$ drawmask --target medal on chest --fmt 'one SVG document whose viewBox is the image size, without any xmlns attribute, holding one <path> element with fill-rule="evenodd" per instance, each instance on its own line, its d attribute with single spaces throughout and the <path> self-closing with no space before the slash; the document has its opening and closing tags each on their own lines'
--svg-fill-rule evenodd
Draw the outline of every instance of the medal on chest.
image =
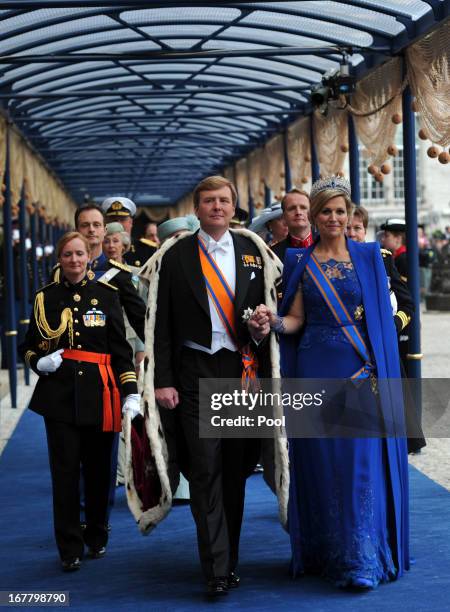
<svg viewBox="0 0 450 612">
<path fill-rule="evenodd" d="M 105 326 L 106 320 L 106 315 L 100 310 L 95 309 L 97 308 L 92 308 L 86 312 L 83 316 L 83 322 L 86 327 L 101 327 Z"/>
</svg>

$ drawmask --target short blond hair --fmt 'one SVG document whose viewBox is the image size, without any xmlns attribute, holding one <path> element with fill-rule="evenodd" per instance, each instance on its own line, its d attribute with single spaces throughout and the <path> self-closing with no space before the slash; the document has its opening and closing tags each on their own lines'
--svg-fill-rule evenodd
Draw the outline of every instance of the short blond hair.
<svg viewBox="0 0 450 612">
<path fill-rule="evenodd" d="M 296 188 L 292 188 L 294 189 L 289 190 L 283 197 L 281 201 L 281 206 L 283 213 L 285 210 L 285 204 L 286 198 L 292 194 L 297 194 L 305 196 L 308 200 L 310 203 L 310 196 L 308 192 L 304 190 Z"/>
<path fill-rule="evenodd" d="M 320 191 L 313 196 L 311 200 L 310 213 L 310 219 L 314 225 L 315 219 L 324 207 L 327 202 L 333 198 L 337 197 L 341 197 L 344 199 L 348 216 L 350 217 L 352 211 L 353 205 L 349 196 L 344 192 L 340 189 L 333 188 L 325 189 Z"/>
<path fill-rule="evenodd" d="M 56 246 L 56 256 L 59 261 L 62 251 L 66 245 L 66 244 L 75 239 L 80 239 L 83 243 L 85 245 L 88 256 L 90 252 L 90 248 L 88 240 L 80 233 L 76 231 L 71 231 L 64 234 L 59 240 Z"/>
<path fill-rule="evenodd" d="M 224 187 L 228 187 L 231 192 L 233 205 L 236 206 L 237 201 L 238 197 L 237 191 L 233 183 L 224 177 L 218 175 L 214 175 L 205 178 L 196 186 L 193 192 L 193 197 L 194 207 L 198 208 L 200 201 L 200 193 L 206 191 L 211 191 L 220 189 Z"/>
</svg>

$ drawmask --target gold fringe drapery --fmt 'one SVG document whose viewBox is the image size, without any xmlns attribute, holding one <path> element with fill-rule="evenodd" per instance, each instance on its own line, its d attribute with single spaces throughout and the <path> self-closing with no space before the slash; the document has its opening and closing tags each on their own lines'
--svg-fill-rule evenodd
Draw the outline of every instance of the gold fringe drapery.
<svg viewBox="0 0 450 612">
<path fill-rule="evenodd" d="M 310 145 L 310 136 L 309 119 L 305 117 L 292 123 L 287 130 L 288 154 L 291 173 L 292 183 L 296 188 L 301 188 L 303 184 L 303 180 L 311 177 L 311 162 L 307 161 L 310 157 L 311 146 Z"/>
<path fill-rule="evenodd" d="M 194 209 L 193 198 L 192 193 L 189 193 L 181 198 L 176 204 L 176 206 L 170 209 L 169 214 L 169 218 L 173 218 L 181 216 L 185 216 L 185 215 L 194 213 Z"/>
<path fill-rule="evenodd" d="M 263 150 L 260 148 L 253 150 L 247 157 L 248 164 L 250 193 L 254 204 L 256 208 L 262 208 L 264 205 L 264 196 L 263 173 Z"/>
<path fill-rule="evenodd" d="M 407 78 L 412 92 L 416 99 L 417 110 L 420 114 L 420 121 L 431 141 L 445 147 L 450 146 L 450 114 L 449 109 L 450 99 L 450 22 L 449 20 L 436 30 L 409 47 L 406 51 Z"/>
<path fill-rule="evenodd" d="M 391 119 L 394 114 L 401 115 L 402 107 L 402 94 L 405 84 L 402 79 L 402 66 L 400 58 L 394 58 L 376 69 L 368 76 L 357 83 L 355 92 L 352 96 L 351 104 L 346 107 L 353 116 L 356 130 L 359 139 L 366 149 L 369 162 L 378 166 L 388 158 L 387 147 L 394 142 L 397 126 Z"/>
<path fill-rule="evenodd" d="M 242 158 L 236 163 L 235 167 L 236 187 L 238 192 L 239 200 L 239 205 L 242 210 L 249 211 L 249 190 L 248 167 L 248 163 L 247 158 Z"/>
<path fill-rule="evenodd" d="M 6 159 L 6 149 L 7 127 L 6 120 L 0 116 L 0 188 L 4 183 L 4 178 Z M 0 207 L 3 203 L 4 197 L 0 189 Z"/>
<path fill-rule="evenodd" d="M 23 139 L 17 131 L 13 129 L 9 129 L 9 146 L 10 162 L 9 166 L 10 178 L 11 202 L 11 207 L 17 207 L 19 203 L 25 176 L 24 157 L 25 148 L 23 145 Z"/>
<path fill-rule="evenodd" d="M 315 146 L 320 168 L 320 174 L 323 176 L 331 176 L 343 171 L 343 169 L 346 153 L 341 150 L 341 146 L 347 144 L 348 140 L 347 119 L 347 113 L 330 105 L 327 116 L 322 115 L 317 109 L 313 116 L 313 130 Z"/>
<path fill-rule="evenodd" d="M 265 183 L 271 190 L 274 197 L 280 197 L 284 194 L 285 182 L 284 153 L 283 138 L 284 138 L 283 134 L 277 134 L 268 141 L 267 142 L 264 147 L 263 162 L 262 170 Z"/>
<path fill-rule="evenodd" d="M 234 166 L 230 165 L 230 166 L 225 167 L 223 171 L 223 176 L 234 184 L 235 184 L 235 173 Z"/>
<path fill-rule="evenodd" d="M 4 178 L 6 154 L 6 140 L 9 134 L 9 144 L 10 162 L 9 166 L 11 190 L 11 202 L 13 209 L 17 208 L 23 191 L 26 203 L 29 208 L 34 204 L 39 214 L 45 217 L 47 222 L 51 222 L 57 219 L 61 223 L 72 226 L 76 204 L 39 157 L 31 148 L 15 126 L 8 125 L 5 119 L 0 117 L 0 166 L 1 184 L 5 183 Z"/>
</svg>

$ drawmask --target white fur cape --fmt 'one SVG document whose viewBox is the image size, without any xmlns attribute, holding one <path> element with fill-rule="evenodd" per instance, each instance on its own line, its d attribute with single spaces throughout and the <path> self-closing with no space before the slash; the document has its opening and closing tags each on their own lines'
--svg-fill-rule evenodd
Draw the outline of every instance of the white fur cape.
<svg viewBox="0 0 450 612">
<path fill-rule="evenodd" d="M 175 243 L 193 233 L 189 232 L 168 240 L 146 263 L 141 269 L 140 276 L 150 283 L 145 325 L 145 353 L 144 366 L 141 370 L 140 381 L 142 392 L 141 404 L 144 415 L 146 432 L 150 443 L 161 485 L 161 495 L 158 505 L 144 511 L 134 485 L 131 452 L 131 424 L 128 416 L 125 420 L 124 429 L 126 445 L 126 467 L 125 474 L 128 505 L 142 533 L 147 535 L 169 513 L 172 503 L 172 496 L 167 468 L 168 454 L 158 408 L 155 401 L 154 386 L 154 356 L 153 351 L 159 275 L 163 256 Z M 274 444 L 275 484 L 278 500 L 280 521 L 285 528 L 287 520 L 287 508 L 289 489 L 289 466 L 287 440 L 283 427 L 274 428 Z M 282 264 L 260 237 L 249 230 L 241 229 L 231 231 L 242 235 L 253 241 L 259 248 L 264 265 L 265 304 L 273 311 L 277 310 L 276 291 L 275 285 L 281 280 Z M 279 347 L 276 335 L 272 333 L 270 339 L 270 349 L 273 379 L 280 379 Z M 282 416 L 282 406 L 274 406 L 274 418 Z"/>
</svg>

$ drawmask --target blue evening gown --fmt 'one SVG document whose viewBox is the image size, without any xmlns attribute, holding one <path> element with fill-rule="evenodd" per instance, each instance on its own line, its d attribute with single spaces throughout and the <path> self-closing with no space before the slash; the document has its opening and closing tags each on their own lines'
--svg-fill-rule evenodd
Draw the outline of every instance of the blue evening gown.
<svg viewBox="0 0 450 612">
<path fill-rule="evenodd" d="M 390 520 L 386 439 L 366 438 L 290 439 L 291 478 L 289 506 L 289 528 L 292 550 L 292 570 L 294 577 L 304 572 L 323 576 L 338 586 L 373 586 L 395 578 L 396 572 L 391 546 L 395 544 L 395 529 Z M 305 316 L 305 325 L 297 351 L 296 375 L 300 378 L 349 378 L 364 364 L 339 327 L 305 268 L 301 279 Z M 361 287 L 352 263 L 330 260 L 321 265 L 350 313 L 362 304 Z M 362 407 L 375 414 L 380 409 L 376 397 L 370 398 Z M 366 343 L 370 347 L 364 318 L 356 323 Z"/>
</svg>

